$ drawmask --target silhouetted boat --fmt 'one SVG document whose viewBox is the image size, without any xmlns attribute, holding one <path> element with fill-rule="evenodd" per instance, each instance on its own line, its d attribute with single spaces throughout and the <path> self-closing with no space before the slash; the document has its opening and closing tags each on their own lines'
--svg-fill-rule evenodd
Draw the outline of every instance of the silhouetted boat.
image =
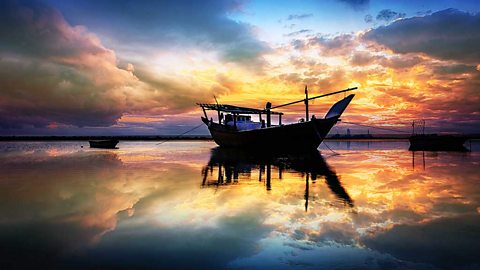
<svg viewBox="0 0 480 270">
<path fill-rule="evenodd" d="M 222 147 L 230 147 L 256 149 L 259 151 L 275 149 L 290 150 L 316 149 L 320 144 L 334 125 L 338 122 L 340 117 L 353 98 L 354 94 L 347 96 L 333 105 L 327 113 L 324 118 L 317 118 L 313 116 L 309 119 L 308 101 L 314 99 L 357 89 L 356 87 L 309 98 L 307 88 L 305 88 L 306 97 L 304 99 L 272 107 L 271 103 L 267 102 L 265 109 L 256 109 L 223 104 L 197 104 L 203 109 L 204 115 L 201 119 L 207 126 L 215 142 Z M 294 104 L 304 102 L 306 109 L 306 119 L 301 119 L 298 123 L 282 124 L 282 117 L 283 113 L 270 110 Z M 212 118 L 209 119 L 206 110 L 212 110 L 217 111 L 218 121 L 214 122 Z M 278 115 L 278 125 L 271 125 L 271 115 Z M 259 121 L 255 122 L 251 120 L 251 115 L 259 115 Z M 262 119 L 262 115 L 266 116 L 266 123 Z M 222 113 L 226 113 L 225 118 Z"/>
<path fill-rule="evenodd" d="M 417 121 L 412 121 L 412 134 L 409 138 L 410 144 L 409 150 L 412 151 L 468 151 L 464 144 L 468 138 L 466 136 L 458 135 L 449 135 L 429 134 L 425 134 L 425 121 L 423 120 Z M 416 123 L 420 123 L 419 125 L 422 130 L 421 134 L 415 134 L 415 127 Z"/>
<path fill-rule="evenodd" d="M 413 135 L 409 137 L 410 145 L 409 150 L 412 151 L 468 151 L 464 144 L 468 138 L 464 136 L 445 135 L 431 134 L 424 134 L 420 135 Z"/>
<path fill-rule="evenodd" d="M 111 139 L 107 140 L 90 140 L 89 143 L 91 148 L 99 148 L 110 149 L 114 149 L 119 142 L 119 140 L 114 139 Z"/>
</svg>

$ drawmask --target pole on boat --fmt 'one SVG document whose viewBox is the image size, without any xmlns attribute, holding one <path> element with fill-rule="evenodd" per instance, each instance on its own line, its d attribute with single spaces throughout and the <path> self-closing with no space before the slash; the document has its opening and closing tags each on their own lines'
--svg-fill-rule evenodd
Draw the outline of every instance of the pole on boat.
<svg viewBox="0 0 480 270">
<path fill-rule="evenodd" d="M 266 105 L 266 109 L 267 123 L 267 127 L 270 127 L 271 125 L 271 114 L 270 110 L 272 105 L 270 102 L 267 102 Z"/>
<path fill-rule="evenodd" d="M 315 99 L 332 95 L 341 93 L 350 91 L 355 90 L 358 88 L 356 87 L 352 87 L 354 88 L 350 88 L 338 91 L 325 94 L 308 98 L 308 100 L 312 100 Z M 279 108 L 282 107 L 298 103 L 303 102 L 306 100 L 304 99 L 300 100 L 299 100 L 284 104 L 271 107 L 271 109 Z"/>
<path fill-rule="evenodd" d="M 214 97 L 217 107 L 218 122 L 220 125 L 221 123 L 220 110 L 218 110 L 219 104 L 217 99 L 215 95 L 212 97 Z"/>
<path fill-rule="evenodd" d="M 305 121 L 308 121 L 309 119 L 309 111 L 308 104 L 309 106 L 308 101 L 308 89 L 306 84 L 305 86 L 305 99 L 304 104 L 305 102 L 306 117 Z"/>
</svg>

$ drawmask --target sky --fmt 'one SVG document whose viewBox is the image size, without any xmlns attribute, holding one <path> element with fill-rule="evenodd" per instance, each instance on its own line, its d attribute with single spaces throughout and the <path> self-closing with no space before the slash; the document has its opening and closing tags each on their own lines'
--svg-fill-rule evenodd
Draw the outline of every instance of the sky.
<svg viewBox="0 0 480 270">
<path fill-rule="evenodd" d="M 200 124 L 201 111 L 196 102 L 214 103 L 214 95 L 220 103 L 263 108 L 268 100 L 274 105 L 304 98 L 304 86 L 308 85 L 310 96 L 357 86 L 356 96 L 342 118 L 346 121 L 407 131 L 413 120 L 425 119 L 428 132 L 480 133 L 480 1 L 379 1 L 371 0 L 279 1 L 241 0 L 209 1 L 135 1 L 93 0 L 77 1 L 61 0 L 27 1 L 5 0 L 0 3 L 0 135 L 148 135 L 179 134 Z M 343 95 L 312 101 L 310 112 L 323 117 L 330 106 Z M 301 104 L 285 108 L 284 122 L 295 122 L 305 114 Z M 367 129 L 341 124 L 333 132 L 344 132 L 347 127 L 364 134 Z M 193 133 L 208 134 L 207 128 L 203 127 Z"/>
</svg>

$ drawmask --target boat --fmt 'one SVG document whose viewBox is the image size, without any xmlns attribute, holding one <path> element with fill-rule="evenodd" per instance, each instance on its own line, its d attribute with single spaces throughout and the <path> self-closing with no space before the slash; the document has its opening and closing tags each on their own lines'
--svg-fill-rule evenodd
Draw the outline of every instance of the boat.
<svg viewBox="0 0 480 270">
<path fill-rule="evenodd" d="M 464 136 L 458 135 L 450 135 L 428 134 L 422 134 L 418 135 L 413 135 L 409 137 L 410 145 L 409 150 L 412 151 L 469 151 L 464 145 L 468 138 Z"/>
<path fill-rule="evenodd" d="M 119 140 L 114 139 L 110 139 L 108 140 L 89 140 L 90 147 L 93 148 L 98 148 L 111 149 L 115 149 L 117 144 L 119 143 Z"/>
<path fill-rule="evenodd" d="M 468 137 L 462 135 L 434 134 L 425 134 L 425 120 L 419 121 L 412 121 L 412 134 L 409 138 L 410 145 L 409 150 L 412 151 L 459 151 L 463 152 L 468 150 L 464 145 L 468 138 Z M 420 134 L 415 133 L 415 127 L 416 123 L 422 130 Z"/>
<path fill-rule="evenodd" d="M 224 104 L 212 104 L 196 103 L 202 108 L 204 115 L 201 119 L 208 128 L 214 141 L 221 147 L 229 147 L 270 151 L 302 151 L 308 149 L 317 149 L 320 144 L 325 138 L 333 126 L 340 121 L 340 117 L 347 107 L 355 95 L 351 94 L 336 102 L 330 109 L 323 118 L 309 117 L 308 101 L 319 98 L 350 91 L 357 89 L 357 87 L 342 90 L 308 98 L 308 90 L 305 86 L 305 98 L 303 99 L 276 106 L 272 106 L 271 102 L 267 102 L 264 109 L 257 109 Z M 272 110 L 301 102 L 305 103 L 305 111 L 306 115 L 305 119 L 300 119 L 297 123 L 283 124 L 282 119 L 283 113 Z M 217 112 L 215 121 L 207 116 L 207 110 L 212 110 Z M 278 116 L 278 124 L 274 125 L 271 120 L 272 116 Z M 251 116 L 258 115 L 259 121 L 253 122 Z"/>
</svg>

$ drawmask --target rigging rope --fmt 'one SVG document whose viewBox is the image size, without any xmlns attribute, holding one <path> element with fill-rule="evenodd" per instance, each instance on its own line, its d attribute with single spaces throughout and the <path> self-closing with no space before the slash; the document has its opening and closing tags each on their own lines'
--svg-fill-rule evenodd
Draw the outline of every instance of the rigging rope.
<svg viewBox="0 0 480 270">
<path fill-rule="evenodd" d="M 359 126 L 372 128 L 385 130 L 398 132 L 403 133 L 411 134 L 410 133 L 412 132 L 395 129 L 389 128 L 378 127 L 369 125 L 355 123 L 353 122 L 349 122 L 343 121 L 340 123 L 343 123 L 355 125 Z"/>
<path fill-rule="evenodd" d="M 181 134 L 175 136 L 169 139 L 168 139 L 156 144 L 156 145 L 160 145 L 166 142 L 180 137 L 181 136 L 186 134 L 202 126 L 203 125 L 205 124 L 203 123 Z"/>
<path fill-rule="evenodd" d="M 325 145 L 333 154 L 334 155 L 340 155 L 340 154 L 331 149 L 325 141 L 322 141 L 323 145 Z"/>
</svg>

